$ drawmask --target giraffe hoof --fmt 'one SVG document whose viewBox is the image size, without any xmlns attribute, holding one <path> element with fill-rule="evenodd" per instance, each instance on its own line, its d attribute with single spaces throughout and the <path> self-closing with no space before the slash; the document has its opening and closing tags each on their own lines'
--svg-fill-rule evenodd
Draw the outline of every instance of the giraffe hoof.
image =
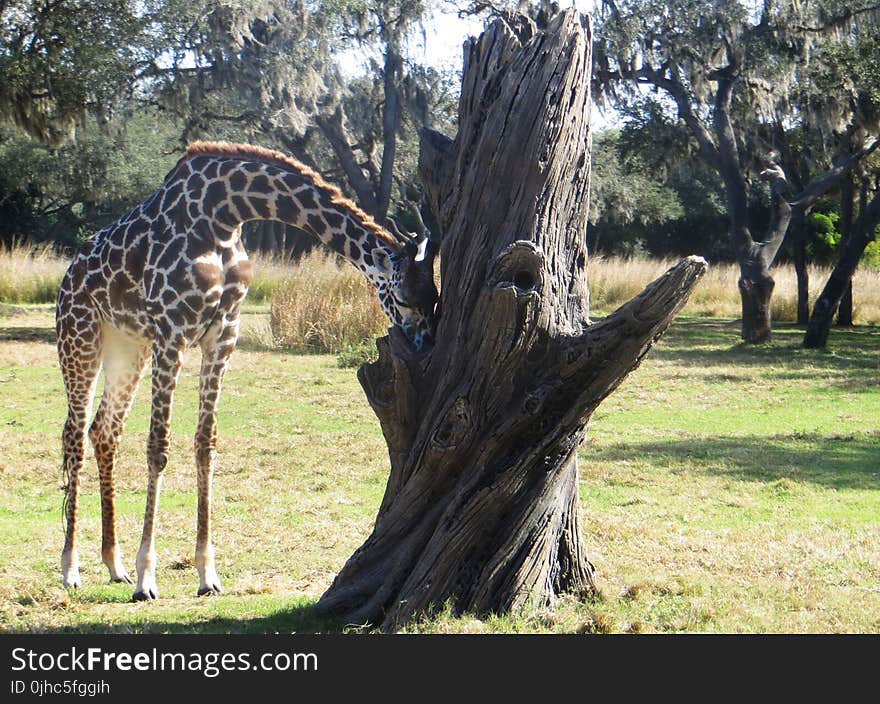
<svg viewBox="0 0 880 704">
<path fill-rule="evenodd" d="M 149 601 L 158 599 L 158 593 L 151 589 L 144 590 L 135 592 L 132 596 L 132 601 L 136 602 L 141 601 Z"/>
<path fill-rule="evenodd" d="M 75 590 L 81 587 L 81 580 L 78 571 L 74 574 L 64 575 L 62 579 L 62 585 L 64 589 L 71 589 Z"/>
<path fill-rule="evenodd" d="M 134 584 L 134 582 L 130 576 L 126 572 L 120 576 L 110 578 L 110 583 L 121 583 Z"/>
<path fill-rule="evenodd" d="M 219 584 L 211 585 L 199 588 L 197 595 L 198 597 L 205 596 L 218 595 L 223 591 Z"/>
</svg>

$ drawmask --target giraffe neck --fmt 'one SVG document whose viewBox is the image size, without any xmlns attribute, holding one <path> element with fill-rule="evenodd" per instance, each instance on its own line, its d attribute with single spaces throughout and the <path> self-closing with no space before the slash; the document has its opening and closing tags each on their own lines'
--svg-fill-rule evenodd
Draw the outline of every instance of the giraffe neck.
<svg viewBox="0 0 880 704">
<path fill-rule="evenodd" d="M 198 232 L 207 224 L 221 244 L 237 239 L 240 225 L 251 220 L 272 220 L 282 222 L 311 233 L 331 249 L 345 258 L 371 278 L 375 268 L 374 256 L 379 252 L 387 256 L 398 253 L 401 246 L 369 216 L 308 168 L 291 160 L 288 165 L 230 156 L 195 156 L 181 164 L 184 196 L 192 228 Z"/>
</svg>

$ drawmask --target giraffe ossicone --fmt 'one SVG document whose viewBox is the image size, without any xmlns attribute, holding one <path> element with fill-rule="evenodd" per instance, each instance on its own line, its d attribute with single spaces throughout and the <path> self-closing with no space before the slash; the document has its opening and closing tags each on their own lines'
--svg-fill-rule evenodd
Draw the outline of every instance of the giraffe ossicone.
<svg viewBox="0 0 880 704">
<path fill-rule="evenodd" d="M 311 233 L 361 271 L 374 284 L 382 309 L 419 351 L 432 341 L 437 290 L 434 284 L 432 256 L 417 258 L 412 241 L 387 231 L 311 169 L 280 153 L 247 145 L 202 142 L 191 145 L 154 194 L 122 218 L 95 234 L 88 250 L 76 256 L 65 275 L 57 298 L 56 323 L 58 354 L 67 394 L 68 414 L 63 433 L 63 468 L 66 478 L 66 536 L 61 562 L 64 587 L 80 586 L 76 531 L 79 480 L 88 437 L 94 449 L 99 471 L 102 521 L 102 557 L 113 581 L 132 582 L 123 564 L 116 535 L 113 474 L 118 446 L 138 383 L 148 360 L 152 362 L 151 418 L 147 446 L 148 479 L 143 534 L 136 561 L 137 579 L 133 600 L 157 598 L 155 532 L 162 475 L 168 462 L 169 430 L 173 397 L 186 350 L 197 343 L 203 351 L 199 389 L 199 413 L 194 443 L 198 493 L 196 552 L 200 595 L 220 592 L 211 537 L 212 479 L 217 449 L 216 412 L 225 370 L 238 338 L 240 307 L 252 278 L 252 268 L 241 240 L 242 223 L 253 220 L 278 220 Z M 102 399 L 87 431 L 97 379 L 103 366 L 105 377 Z"/>
</svg>

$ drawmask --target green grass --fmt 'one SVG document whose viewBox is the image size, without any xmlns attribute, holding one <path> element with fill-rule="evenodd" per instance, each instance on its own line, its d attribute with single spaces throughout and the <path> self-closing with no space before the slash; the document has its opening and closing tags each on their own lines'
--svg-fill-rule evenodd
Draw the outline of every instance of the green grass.
<svg viewBox="0 0 880 704">
<path fill-rule="evenodd" d="M 737 325 L 716 320 L 678 320 L 641 367 L 596 411 L 581 456 L 582 525 L 602 591 L 587 601 L 566 597 L 553 609 L 540 608 L 484 619 L 453 617 L 447 608 L 407 629 L 422 632 L 877 632 L 880 620 L 880 327 L 832 332 L 830 353 L 799 349 L 800 330 L 778 324 L 773 344 L 755 349 L 736 344 Z M 356 381 L 355 368 L 340 368 L 332 355 L 289 355 L 261 346 L 255 330 L 265 323 L 265 309 L 249 308 L 244 345 L 234 356 L 221 403 L 215 527 L 218 569 L 227 591 L 219 597 L 196 599 L 197 575 L 194 567 L 195 485 L 191 446 L 196 417 L 197 350 L 189 356 L 176 398 L 171 456 L 161 499 L 158 534 L 160 602 L 129 604 L 130 586 L 109 584 L 99 556 L 100 515 L 94 462 L 85 469 L 79 536 L 84 587 L 72 594 L 60 589 L 59 560 L 62 539 L 59 438 L 65 411 L 63 389 L 51 341 L 51 307 L 28 307 L 0 311 L 0 625 L 4 631 L 149 632 L 303 632 L 347 629 L 315 616 L 313 604 L 368 533 L 384 490 L 388 458 L 379 427 Z M 119 532 L 126 564 L 132 570 L 142 520 L 149 381 L 144 382 L 123 439 L 117 477 Z"/>
</svg>

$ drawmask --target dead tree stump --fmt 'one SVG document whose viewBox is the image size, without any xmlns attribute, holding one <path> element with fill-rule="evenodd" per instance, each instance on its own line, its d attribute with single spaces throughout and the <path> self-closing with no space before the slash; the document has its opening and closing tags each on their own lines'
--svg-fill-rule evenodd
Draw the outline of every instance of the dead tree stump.
<svg viewBox="0 0 880 704">
<path fill-rule="evenodd" d="M 360 367 L 358 378 L 384 432 L 392 469 L 372 534 L 345 564 L 318 606 L 351 622 L 372 623 L 392 631 L 427 610 L 450 602 L 455 612 L 487 613 L 514 610 L 530 599 L 548 604 L 558 593 L 591 591 L 594 574 L 579 529 L 577 452 L 594 408 L 635 368 L 683 304 L 707 265 L 697 257 L 686 259 L 609 317 L 593 324 L 588 317 L 586 226 L 589 207 L 591 30 L 588 19 L 571 10 L 557 17 L 544 32 L 523 16 L 496 22 L 477 39 L 466 42 L 458 135 L 454 141 L 430 131 L 421 137 L 420 169 L 423 184 L 442 229 L 440 318 L 434 348 L 416 354 L 398 331 L 378 341 L 379 361 Z"/>
</svg>

